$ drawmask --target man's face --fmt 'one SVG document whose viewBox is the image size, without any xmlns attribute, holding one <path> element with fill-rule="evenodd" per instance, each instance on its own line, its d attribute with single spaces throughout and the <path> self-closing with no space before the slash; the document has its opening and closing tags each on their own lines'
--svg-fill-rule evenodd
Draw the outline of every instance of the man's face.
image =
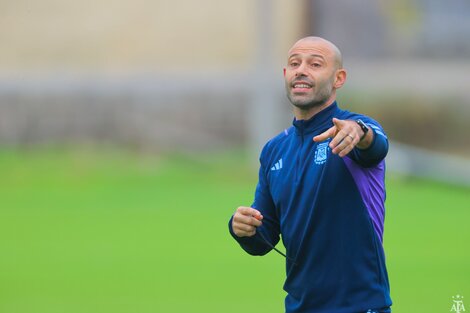
<svg viewBox="0 0 470 313">
<path fill-rule="evenodd" d="M 289 52 L 287 66 L 284 70 L 285 83 L 287 96 L 293 105 L 301 109 L 308 109 L 326 104 L 330 99 L 335 87 L 336 75 L 338 67 L 333 50 L 326 43 L 319 41 L 300 41 L 295 44 Z"/>
</svg>

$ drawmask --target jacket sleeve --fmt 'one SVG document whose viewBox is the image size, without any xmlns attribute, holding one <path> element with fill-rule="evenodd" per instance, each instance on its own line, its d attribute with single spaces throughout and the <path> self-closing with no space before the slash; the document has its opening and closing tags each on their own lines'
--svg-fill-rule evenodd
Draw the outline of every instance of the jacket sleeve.
<svg viewBox="0 0 470 313">
<path fill-rule="evenodd" d="M 349 155 L 352 159 L 362 166 L 365 167 L 372 167 L 376 165 L 382 161 L 387 155 L 389 146 L 387 137 L 382 127 L 377 122 L 370 118 L 361 116 L 360 118 L 367 124 L 370 128 L 373 133 L 373 140 L 370 146 L 366 149 L 362 149 L 356 148 L 351 151 Z"/>
<path fill-rule="evenodd" d="M 252 207 L 260 211 L 263 216 L 262 225 L 258 227 L 254 236 L 250 237 L 239 237 L 234 234 L 232 227 L 233 215 L 229 222 L 229 231 L 232 236 L 246 252 L 252 255 L 264 255 L 273 249 L 265 241 L 266 238 L 273 247 L 280 241 L 280 229 L 279 222 L 276 210 L 269 188 L 266 169 L 263 164 L 265 159 L 266 149 L 266 145 L 261 154 L 260 161 L 259 178 L 255 193 L 255 198 Z"/>
</svg>

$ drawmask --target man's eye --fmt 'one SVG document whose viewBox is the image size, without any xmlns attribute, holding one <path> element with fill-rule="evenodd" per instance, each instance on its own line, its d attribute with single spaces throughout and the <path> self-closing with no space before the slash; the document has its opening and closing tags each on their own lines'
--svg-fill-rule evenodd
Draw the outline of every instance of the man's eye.
<svg viewBox="0 0 470 313">
<path fill-rule="evenodd" d="M 290 65 L 292 67 L 296 67 L 300 64 L 297 62 L 291 62 Z"/>
<path fill-rule="evenodd" d="M 312 66 L 315 67 L 321 67 L 321 64 L 319 63 L 313 63 Z"/>
</svg>

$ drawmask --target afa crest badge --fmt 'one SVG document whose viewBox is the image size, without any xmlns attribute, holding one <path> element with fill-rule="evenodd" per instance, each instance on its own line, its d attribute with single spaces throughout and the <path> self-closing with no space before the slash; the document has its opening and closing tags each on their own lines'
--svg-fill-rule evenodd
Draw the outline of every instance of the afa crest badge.
<svg viewBox="0 0 470 313">
<path fill-rule="evenodd" d="M 315 151 L 314 160 L 315 164 L 320 165 L 325 163 L 327 159 L 329 150 L 329 145 L 328 147 L 329 142 L 325 142 L 318 144 Z"/>
</svg>

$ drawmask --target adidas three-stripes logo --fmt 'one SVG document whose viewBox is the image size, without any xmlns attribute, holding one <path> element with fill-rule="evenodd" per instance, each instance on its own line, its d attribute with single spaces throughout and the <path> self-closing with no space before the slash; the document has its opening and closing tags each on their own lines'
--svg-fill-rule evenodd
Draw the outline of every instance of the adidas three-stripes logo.
<svg viewBox="0 0 470 313">
<path fill-rule="evenodd" d="M 279 159 L 279 161 L 274 164 L 275 165 L 271 167 L 271 171 L 274 171 L 282 169 L 283 164 L 282 159 L 283 158 Z"/>
</svg>

